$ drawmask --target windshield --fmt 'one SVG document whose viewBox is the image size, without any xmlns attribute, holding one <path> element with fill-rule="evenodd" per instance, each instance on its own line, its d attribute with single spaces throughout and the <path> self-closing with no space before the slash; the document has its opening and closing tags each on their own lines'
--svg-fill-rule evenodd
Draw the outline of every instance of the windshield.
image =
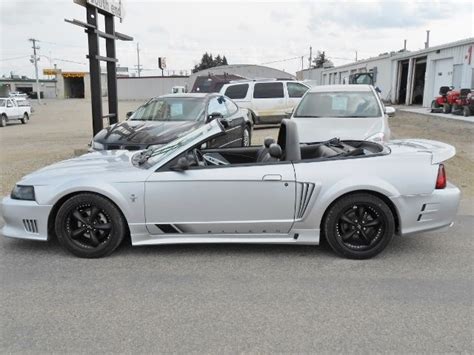
<svg viewBox="0 0 474 355">
<path fill-rule="evenodd" d="M 208 124 L 188 133 L 186 133 L 165 145 L 157 147 L 151 147 L 144 151 L 135 154 L 132 159 L 133 163 L 144 168 L 148 168 L 167 158 L 172 155 L 181 148 L 199 142 L 209 135 L 209 131 L 216 130 L 216 135 L 217 134 L 222 132 L 220 128 L 216 129 L 213 125 Z"/>
<path fill-rule="evenodd" d="M 370 91 L 356 91 L 354 92 L 324 92 L 308 93 L 302 100 L 295 113 L 295 117 L 377 117 L 381 116 L 380 106 L 374 94 Z"/>
<path fill-rule="evenodd" d="M 152 100 L 137 109 L 130 118 L 130 120 L 157 121 L 196 121 L 204 117 L 205 102 L 205 98 L 176 97 L 178 98 L 160 98 Z"/>
</svg>

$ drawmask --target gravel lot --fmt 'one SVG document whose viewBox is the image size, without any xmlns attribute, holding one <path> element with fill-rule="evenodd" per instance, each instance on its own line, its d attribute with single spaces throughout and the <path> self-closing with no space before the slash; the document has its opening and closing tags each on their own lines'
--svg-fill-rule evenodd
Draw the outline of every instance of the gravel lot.
<svg viewBox="0 0 474 355">
<path fill-rule="evenodd" d="M 1 309 L 0 314 L 0 353 L 93 352 L 145 353 L 154 352 L 200 353 L 271 352 L 418 352 L 432 353 L 473 352 L 473 267 L 474 175 L 473 124 L 399 112 L 390 122 L 395 138 L 418 137 L 442 140 L 456 146 L 459 154 L 447 163 L 448 176 L 463 190 L 463 204 L 453 229 L 395 239 L 384 253 L 372 260 L 355 261 L 338 258 L 327 247 L 222 245 L 189 245 L 134 248 L 124 245 L 110 257 L 97 260 L 82 260 L 64 253 L 56 241 L 41 243 L 0 238 Z M 83 100 L 47 101 L 45 105 L 36 108 L 36 113 L 27 125 L 15 124 L 0 129 L 1 194 L 7 194 L 22 175 L 55 161 L 73 156 L 74 149 L 85 149 L 91 135 L 90 102 Z M 261 143 L 264 136 L 275 135 L 276 129 L 255 130 L 253 143 Z M 139 102 L 120 102 L 121 115 L 138 106 Z"/>
</svg>

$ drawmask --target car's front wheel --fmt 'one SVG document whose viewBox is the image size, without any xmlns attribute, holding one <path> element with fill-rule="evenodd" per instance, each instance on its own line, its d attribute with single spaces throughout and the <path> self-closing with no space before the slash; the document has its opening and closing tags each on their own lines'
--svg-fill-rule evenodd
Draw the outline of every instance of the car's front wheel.
<svg viewBox="0 0 474 355">
<path fill-rule="evenodd" d="M 337 253 L 345 257 L 353 259 L 365 259 L 373 257 L 383 251 L 392 238 L 395 231 L 395 224 L 394 217 L 389 207 L 383 200 L 376 196 L 368 193 L 358 193 L 346 196 L 335 202 L 329 209 L 323 222 L 323 231 L 330 246 Z"/>
<path fill-rule="evenodd" d="M 104 197 L 90 193 L 81 193 L 70 198 L 62 205 L 58 211 L 55 222 L 55 228 L 56 234 L 61 245 L 70 252 L 77 256 L 85 258 L 96 258 L 105 256 L 111 253 L 121 244 L 126 232 L 126 224 L 120 211 L 114 204 Z"/>
<path fill-rule="evenodd" d="M 447 114 L 450 113 L 451 113 L 452 108 L 450 104 L 445 103 L 443 106 L 443 113 Z"/>
</svg>

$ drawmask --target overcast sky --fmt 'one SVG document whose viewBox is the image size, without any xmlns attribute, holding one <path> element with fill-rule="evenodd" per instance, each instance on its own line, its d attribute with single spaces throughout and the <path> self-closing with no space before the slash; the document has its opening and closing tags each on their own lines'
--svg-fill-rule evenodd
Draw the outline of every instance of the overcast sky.
<svg viewBox="0 0 474 355">
<path fill-rule="evenodd" d="M 230 64 L 250 63 L 255 64 L 271 63 L 266 65 L 294 73 L 302 68 L 300 56 L 304 56 L 304 67 L 308 66 L 309 47 L 313 46 L 313 52 L 323 49 L 336 65 L 352 62 L 357 50 L 359 59 L 402 48 L 404 39 L 408 40 L 408 50 L 423 49 L 427 29 L 431 30 L 431 45 L 437 45 L 474 36 L 474 9 L 471 1 L 381 1 L 271 1 L 259 2 L 242 0 L 235 2 L 222 0 L 209 2 L 197 1 L 178 1 L 124 0 L 125 16 L 123 23 L 116 22 L 116 30 L 134 37 L 134 42 L 118 42 L 117 51 L 120 66 L 132 68 L 137 64 L 136 46 L 139 41 L 141 62 L 146 70 L 143 75 L 157 75 L 157 57 L 166 56 L 170 71 L 190 70 L 198 62 L 205 51 L 226 56 Z M 74 18 L 85 22 L 85 9 L 69 0 L 0 0 L 0 75 L 10 74 L 34 76 L 33 65 L 28 61 L 32 50 L 28 38 L 33 37 L 40 40 L 40 69 L 51 67 L 54 62 L 64 70 L 88 71 L 86 34 L 78 27 L 64 22 L 64 18 Z"/>
</svg>

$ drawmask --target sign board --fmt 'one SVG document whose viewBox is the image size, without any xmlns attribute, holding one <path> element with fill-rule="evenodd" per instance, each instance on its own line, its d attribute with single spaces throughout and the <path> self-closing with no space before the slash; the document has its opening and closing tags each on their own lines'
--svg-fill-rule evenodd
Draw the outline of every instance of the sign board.
<svg viewBox="0 0 474 355">
<path fill-rule="evenodd" d="M 85 6 L 88 4 L 97 8 L 105 12 L 117 17 L 121 19 L 123 18 L 123 11 L 122 0 L 74 0 L 74 2 L 80 5 Z"/>
<path fill-rule="evenodd" d="M 58 71 L 57 69 L 46 68 L 44 69 L 43 70 L 43 75 L 55 75 L 59 72 Z"/>
<path fill-rule="evenodd" d="M 164 57 L 159 57 L 158 60 L 158 67 L 162 70 L 166 69 L 166 58 Z"/>
</svg>

